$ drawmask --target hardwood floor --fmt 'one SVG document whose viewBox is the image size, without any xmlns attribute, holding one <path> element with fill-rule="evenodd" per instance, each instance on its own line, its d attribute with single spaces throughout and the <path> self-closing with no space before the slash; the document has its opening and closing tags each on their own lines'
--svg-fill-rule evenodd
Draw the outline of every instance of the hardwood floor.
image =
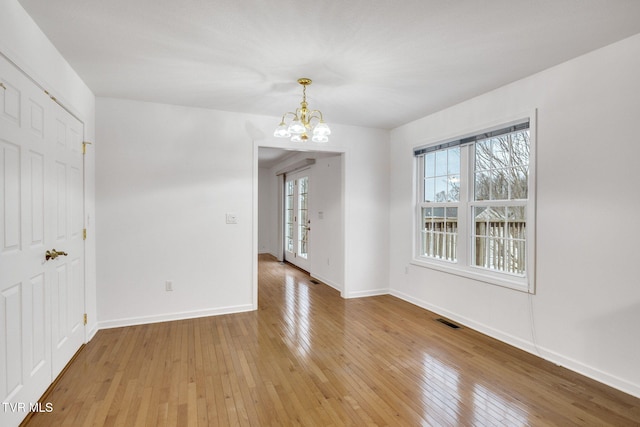
<svg viewBox="0 0 640 427">
<path fill-rule="evenodd" d="M 335 290 L 323 284 L 311 284 L 309 276 L 268 256 L 259 257 L 259 311 L 99 331 L 83 349 L 44 401 L 53 404 L 52 413 L 37 413 L 28 421 L 27 426 L 268 426 L 274 425 L 336 426 L 351 425 L 434 426 L 527 425 L 536 426 L 605 425 L 640 426 L 640 400 L 465 328 L 452 329 L 434 320 L 439 316 L 390 296 L 343 300 Z"/>
</svg>

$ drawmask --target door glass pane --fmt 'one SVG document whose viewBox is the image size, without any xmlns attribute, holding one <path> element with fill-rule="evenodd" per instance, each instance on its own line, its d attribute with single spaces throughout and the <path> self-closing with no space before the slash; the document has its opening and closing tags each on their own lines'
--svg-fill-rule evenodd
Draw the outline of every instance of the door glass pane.
<svg viewBox="0 0 640 427">
<path fill-rule="evenodd" d="M 294 208 L 293 204 L 294 200 L 294 181 L 287 181 L 285 185 L 285 250 L 288 252 L 294 252 Z"/>
<path fill-rule="evenodd" d="M 298 192 L 299 190 L 298 199 L 298 242 L 298 256 L 306 259 L 308 256 L 308 233 L 309 229 L 308 206 L 308 177 L 303 177 L 298 180 Z"/>
</svg>

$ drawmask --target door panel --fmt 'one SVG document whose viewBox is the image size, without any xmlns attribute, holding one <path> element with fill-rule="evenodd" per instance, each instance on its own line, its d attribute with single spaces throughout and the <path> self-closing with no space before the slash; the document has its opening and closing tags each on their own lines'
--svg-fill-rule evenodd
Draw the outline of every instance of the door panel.
<svg viewBox="0 0 640 427">
<path fill-rule="evenodd" d="M 310 183 L 309 170 L 285 176 L 285 205 L 284 209 L 285 215 L 284 238 L 285 260 L 293 264 L 306 271 L 310 270 L 309 247 L 310 228 L 309 209 L 309 194 Z"/>
<path fill-rule="evenodd" d="M 83 233 L 83 197 L 82 170 L 82 124 L 62 108 L 56 108 L 55 119 L 57 130 L 53 153 L 55 160 L 55 191 L 53 195 L 55 232 L 54 248 L 66 252 L 67 256 L 61 256 L 52 261 L 56 271 L 53 281 L 55 290 L 52 294 L 52 311 L 55 317 L 51 324 L 54 345 L 52 349 L 52 372 L 54 379 L 84 341 L 83 317 L 84 307 L 80 302 L 84 301 L 83 287 L 84 267 L 83 256 L 84 252 Z"/>
<path fill-rule="evenodd" d="M 83 125 L 53 101 L 10 63 L 0 56 L 0 102 L 0 332 L 0 399 L 10 405 L 21 403 L 27 405 L 27 410 L 0 410 L 0 426 L 17 426 L 28 413 L 28 404 L 36 402 L 84 341 L 83 313 L 84 309 L 84 271 L 82 155 L 81 150 Z M 45 262 L 45 252 L 54 248 L 69 254 Z"/>
<path fill-rule="evenodd" d="M 24 402 L 36 402 L 52 381 L 49 297 L 47 267 L 44 261 L 44 245 L 47 239 L 46 200 L 45 180 L 46 176 L 47 146 L 44 134 L 49 113 L 45 106 L 51 103 L 47 96 L 2 57 L 0 57 L 0 80 L 7 89 L 0 88 L 0 271 L 0 359 L 0 396 L 3 402 L 11 403 Z M 7 426 L 17 425 L 26 414 L 24 411 L 4 411 L 0 412 L 0 425 Z"/>
<path fill-rule="evenodd" d="M 20 206 L 21 178 L 20 146 L 3 141 L 1 146 L 2 152 L 3 177 L 1 190 L 4 202 L 3 211 L 3 252 L 6 254 L 19 251 L 21 242 L 20 235 L 21 229 Z"/>
</svg>

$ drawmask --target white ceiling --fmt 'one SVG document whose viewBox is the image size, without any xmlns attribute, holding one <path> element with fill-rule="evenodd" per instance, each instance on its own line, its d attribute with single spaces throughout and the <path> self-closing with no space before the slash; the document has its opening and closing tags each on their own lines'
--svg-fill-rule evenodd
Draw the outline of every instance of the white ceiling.
<svg viewBox="0 0 640 427">
<path fill-rule="evenodd" d="M 314 2 L 278 0 L 18 0 L 98 97 L 115 97 L 276 116 L 296 108 L 302 97 L 298 77 L 311 77 L 315 82 L 307 90 L 310 107 L 322 110 L 328 122 L 390 129 L 608 44 L 640 32 L 640 0 L 327 0 Z"/>
</svg>

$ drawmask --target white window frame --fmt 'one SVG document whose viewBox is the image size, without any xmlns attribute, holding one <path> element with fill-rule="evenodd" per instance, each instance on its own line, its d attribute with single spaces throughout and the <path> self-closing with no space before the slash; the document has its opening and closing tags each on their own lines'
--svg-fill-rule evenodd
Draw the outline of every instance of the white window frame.
<svg viewBox="0 0 640 427">
<path fill-rule="evenodd" d="M 414 198 L 413 247 L 411 264 L 452 274 L 499 286 L 529 293 L 535 293 L 535 272 L 536 268 L 535 255 L 536 217 L 536 149 L 537 134 L 536 109 L 487 125 L 478 127 L 468 132 L 462 132 L 449 138 L 439 138 L 429 141 L 425 141 L 414 147 L 414 151 L 423 148 L 443 144 L 470 136 L 484 133 L 529 121 L 529 143 L 528 198 L 526 202 L 526 273 L 522 276 L 491 270 L 473 265 L 472 220 L 471 209 L 475 206 L 489 204 L 493 206 L 522 204 L 521 202 L 505 201 L 473 201 L 473 180 L 474 166 L 472 145 L 461 146 L 460 155 L 460 201 L 444 203 L 447 207 L 458 207 L 457 261 L 451 261 L 421 256 L 422 228 L 422 212 L 424 196 L 424 161 L 416 155 L 414 166 Z"/>
</svg>

